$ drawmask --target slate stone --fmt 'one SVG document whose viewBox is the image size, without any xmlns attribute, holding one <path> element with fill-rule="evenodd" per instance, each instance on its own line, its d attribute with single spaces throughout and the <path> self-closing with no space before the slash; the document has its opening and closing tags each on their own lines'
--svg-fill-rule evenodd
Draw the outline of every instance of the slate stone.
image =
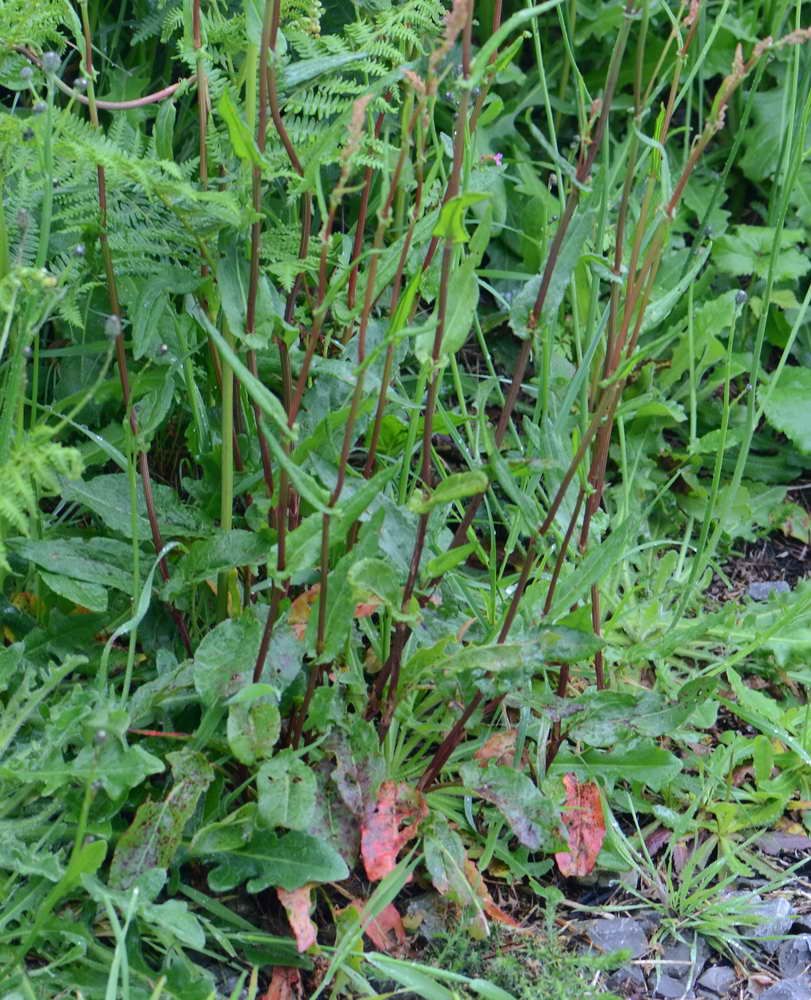
<svg viewBox="0 0 811 1000">
<path fill-rule="evenodd" d="M 747 591 L 748 596 L 757 601 L 766 601 L 772 593 L 786 593 L 790 592 L 790 587 L 787 581 L 763 581 L 753 582 L 748 586 Z"/>
<path fill-rule="evenodd" d="M 638 921 L 628 917 L 612 919 L 600 919 L 585 921 L 581 926 L 582 930 L 588 937 L 591 943 L 597 950 L 607 953 L 623 949 L 630 949 L 632 959 L 640 957 L 649 950 L 649 943 L 642 927 Z"/>
<path fill-rule="evenodd" d="M 794 936 L 780 944 L 778 951 L 778 964 L 781 974 L 788 979 L 798 978 L 806 975 L 811 967 L 811 934 L 804 934 Z"/>
<path fill-rule="evenodd" d="M 687 980 L 689 985 L 701 971 L 709 957 L 709 948 L 703 938 L 699 937 L 695 944 L 695 957 L 693 961 L 693 945 L 686 942 L 673 942 L 665 945 L 659 964 L 664 973 L 676 979 Z"/>
<path fill-rule="evenodd" d="M 765 918 L 763 922 L 752 928 L 751 933 L 754 938 L 758 939 L 757 943 L 764 951 L 774 954 L 783 942 L 779 939 L 789 931 L 795 919 L 795 915 L 789 901 L 782 897 L 776 897 L 753 907 L 753 912 Z"/>
<path fill-rule="evenodd" d="M 811 838 L 801 834 L 789 834 L 774 831 L 764 834 L 755 841 L 756 846 L 769 855 L 778 855 L 806 851 L 811 847 Z"/>
<path fill-rule="evenodd" d="M 606 987 L 610 992 L 625 993 L 629 993 L 638 992 L 638 988 L 646 988 L 646 982 L 645 977 L 641 969 L 635 965 L 626 965 L 616 970 L 607 978 Z"/>
<path fill-rule="evenodd" d="M 711 965 L 698 979 L 697 985 L 706 990 L 710 990 L 720 996 L 726 993 L 737 979 L 737 975 L 732 967 L 724 965 Z"/>
<path fill-rule="evenodd" d="M 759 995 L 758 1000 L 811 1000 L 811 988 L 808 984 L 801 980 L 795 979 L 787 979 L 775 984 Z"/>
<path fill-rule="evenodd" d="M 689 990 L 686 982 L 682 979 L 678 979 L 666 974 L 660 975 L 655 987 L 656 996 L 666 998 L 669 1000 L 692 1000 L 694 994 Z"/>
</svg>

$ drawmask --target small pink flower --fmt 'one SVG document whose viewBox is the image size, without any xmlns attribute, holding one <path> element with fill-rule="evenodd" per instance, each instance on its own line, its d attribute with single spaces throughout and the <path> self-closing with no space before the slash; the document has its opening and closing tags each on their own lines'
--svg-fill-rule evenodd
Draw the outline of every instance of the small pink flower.
<svg viewBox="0 0 811 1000">
<path fill-rule="evenodd" d="M 502 166 L 503 160 L 503 153 L 497 153 L 495 154 L 484 154 L 480 157 L 482 163 L 486 161 L 493 162 L 497 166 Z"/>
</svg>

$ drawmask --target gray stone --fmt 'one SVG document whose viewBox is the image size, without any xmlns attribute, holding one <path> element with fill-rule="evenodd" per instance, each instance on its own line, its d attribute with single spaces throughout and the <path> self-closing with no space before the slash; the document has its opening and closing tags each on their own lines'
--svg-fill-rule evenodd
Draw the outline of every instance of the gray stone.
<svg viewBox="0 0 811 1000">
<path fill-rule="evenodd" d="M 638 988 L 646 988 L 646 982 L 645 977 L 641 969 L 635 965 L 626 965 L 614 971 L 608 978 L 606 982 L 607 989 L 612 992 L 630 992 L 634 991 Z"/>
<path fill-rule="evenodd" d="M 796 979 L 787 979 L 770 987 L 764 992 L 760 994 L 758 1000 L 811 1000 L 811 989 L 804 981 Z"/>
<path fill-rule="evenodd" d="M 790 592 L 790 585 L 785 581 L 760 581 L 751 583 L 747 589 L 748 596 L 757 601 L 766 601 L 770 597 L 772 593 L 786 593 Z"/>
<path fill-rule="evenodd" d="M 781 974 L 789 979 L 797 978 L 806 974 L 811 966 L 811 935 L 807 934 L 794 936 L 783 942 L 778 949 L 778 964 Z"/>
<path fill-rule="evenodd" d="M 600 919 L 585 921 L 581 926 L 593 946 L 600 951 L 607 953 L 625 949 L 631 950 L 631 957 L 637 958 L 645 954 L 649 949 L 648 940 L 640 923 L 632 918 L 623 917 L 614 919 Z"/>
<path fill-rule="evenodd" d="M 709 957 L 709 948 L 703 938 L 697 937 L 694 945 L 679 941 L 670 943 L 664 947 L 659 965 L 666 974 L 676 979 L 687 980 L 688 984 L 693 982 L 704 966 Z"/>
<path fill-rule="evenodd" d="M 655 988 L 656 995 L 671 1000 L 691 1000 L 694 996 L 687 983 L 682 980 L 666 974 L 659 975 Z"/>
<path fill-rule="evenodd" d="M 725 965 L 711 965 L 701 976 L 698 980 L 697 985 L 703 988 L 711 991 L 719 995 L 725 994 L 736 980 L 737 976 L 733 968 Z"/>
<path fill-rule="evenodd" d="M 795 915 L 789 902 L 783 897 L 776 897 L 753 907 L 753 912 L 767 919 L 751 929 L 751 935 L 763 950 L 769 953 L 775 953 L 781 944 L 780 938 L 789 931 L 795 919 Z"/>
</svg>

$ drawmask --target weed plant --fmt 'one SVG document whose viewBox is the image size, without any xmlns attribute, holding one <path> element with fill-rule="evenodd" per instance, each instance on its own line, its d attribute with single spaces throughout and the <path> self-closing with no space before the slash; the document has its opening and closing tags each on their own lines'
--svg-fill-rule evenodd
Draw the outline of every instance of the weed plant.
<svg viewBox="0 0 811 1000">
<path fill-rule="evenodd" d="M 808 822 L 810 751 L 806 698 L 811 584 L 756 605 L 714 606 L 704 592 L 733 542 L 777 530 L 811 545 L 806 511 L 787 493 L 811 465 L 809 264 L 811 92 L 809 5 L 801 0 L 589 0 L 326 3 L 315 0 L 171 0 L 6 2 L 0 9 L 0 483 L 0 776 L 1 988 L 6 996 L 215 997 L 223 969 L 242 976 L 232 992 L 303 988 L 307 995 L 369 993 L 372 974 L 446 996 L 455 988 L 501 997 L 484 979 L 453 985 L 404 956 L 397 897 L 412 877 L 432 883 L 479 936 L 507 918 L 484 880 L 521 881 L 541 893 L 556 860 L 562 874 L 652 862 L 649 842 L 699 845 L 722 883 L 771 868 L 749 848 L 753 832 L 789 819 Z M 630 815 L 638 824 L 629 850 L 617 832 Z M 718 726 L 721 709 L 741 726 Z"/>
</svg>

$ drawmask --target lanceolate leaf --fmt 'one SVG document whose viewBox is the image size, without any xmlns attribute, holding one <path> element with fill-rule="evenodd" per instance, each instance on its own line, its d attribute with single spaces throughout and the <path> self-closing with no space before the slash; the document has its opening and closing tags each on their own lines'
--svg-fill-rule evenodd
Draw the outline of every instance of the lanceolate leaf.
<svg viewBox="0 0 811 1000">
<path fill-rule="evenodd" d="M 295 890 L 289 891 L 277 887 L 277 895 L 285 910 L 296 940 L 296 947 L 299 952 L 304 952 L 317 942 L 317 928 L 310 917 L 311 895 L 312 885 L 305 885 Z"/>
<path fill-rule="evenodd" d="M 592 782 L 579 782 L 574 774 L 566 774 L 563 778 L 566 794 L 566 804 L 563 810 L 562 819 L 567 832 L 569 852 L 558 852 L 555 856 L 560 872 L 567 877 L 580 877 L 588 874 L 593 870 L 605 836 L 605 822 L 599 788 Z"/>
<path fill-rule="evenodd" d="M 320 839 L 299 831 L 292 831 L 280 837 L 269 831 L 259 831 L 240 849 L 214 855 L 217 864 L 209 874 L 209 884 L 213 892 L 229 891 L 246 880 L 249 893 L 258 893 L 271 886 L 278 886 L 290 892 L 310 882 L 339 881 L 349 876 L 349 870 L 338 852 Z"/>
<path fill-rule="evenodd" d="M 268 827 L 280 826 L 298 830 L 306 829 L 309 824 L 316 802 L 316 780 L 312 769 L 295 755 L 292 750 L 284 750 L 262 766 L 257 775 L 258 805 L 260 817 Z"/>
<path fill-rule="evenodd" d="M 422 794 L 405 784 L 399 784 L 389 781 L 381 786 L 376 803 L 367 811 L 367 815 L 361 827 L 361 851 L 367 875 L 373 881 L 381 879 L 393 871 L 397 863 L 397 856 L 404 845 L 416 834 L 420 823 L 428 813 L 428 806 Z"/>
<path fill-rule="evenodd" d="M 547 794 L 543 794 L 530 778 L 513 768 L 490 764 L 484 768 L 471 764 L 465 764 L 459 769 L 463 782 L 479 796 L 495 805 L 504 816 L 519 841 L 531 850 L 548 849 L 556 844 L 559 824 L 558 812 L 555 801 Z"/>
<path fill-rule="evenodd" d="M 607 751 L 588 749 L 577 755 L 567 750 L 561 750 L 550 767 L 550 774 L 561 774 L 572 771 L 578 778 L 598 779 L 610 789 L 617 782 L 625 781 L 646 785 L 655 791 L 661 788 L 681 771 L 682 763 L 677 757 L 650 740 L 631 740 L 623 746 Z"/>
<path fill-rule="evenodd" d="M 199 798 L 213 778 L 213 769 L 202 754 L 188 751 L 167 754 L 173 771 L 174 784 L 164 799 L 159 801 L 148 800 L 140 806 L 128 830 L 119 837 L 111 865 L 109 884 L 114 888 L 127 889 L 145 871 L 152 868 L 168 868 L 174 858 L 182 839 L 184 827 L 194 811 Z"/>
</svg>

